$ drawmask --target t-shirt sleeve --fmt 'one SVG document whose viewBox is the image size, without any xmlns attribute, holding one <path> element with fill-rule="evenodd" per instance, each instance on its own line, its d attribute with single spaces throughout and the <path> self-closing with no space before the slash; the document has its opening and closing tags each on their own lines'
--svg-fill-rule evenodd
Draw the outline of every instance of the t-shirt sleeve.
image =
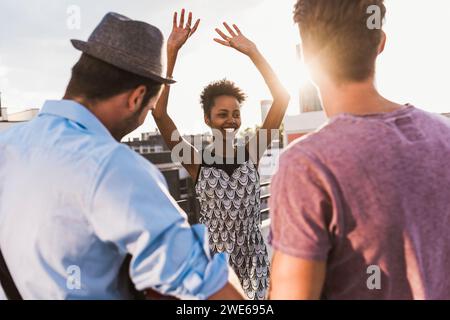
<svg viewBox="0 0 450 320">
<path fill-rule="evenodd" d="M 271 196 L 269 203 L 271 214 L 271 243 L 274 248 L 286 254 L 307 260 L 320 261 L 326 261 L 329 251 L 332 247 L 331 226 L 333 212 L 330 197 L 326 191 L 329 187 L 326 176 L 321 165 L 305 154 L 301 153 L 294 149 L 286 152 L 281 156 L 278 170 L 272 179 L 271 186 Z"/>
</svg>

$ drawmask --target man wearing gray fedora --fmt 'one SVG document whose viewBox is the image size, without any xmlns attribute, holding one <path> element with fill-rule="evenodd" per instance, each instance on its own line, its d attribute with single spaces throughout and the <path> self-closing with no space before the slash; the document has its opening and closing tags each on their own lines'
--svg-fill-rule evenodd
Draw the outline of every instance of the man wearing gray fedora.
<svg viewBox="0 0 450 320">
<path fill-rule="evenodd" d="M 121 276 L 120 270 L 127 256 L 132 255 L 128 273 L 136 289 L 140 291 L 151 290 L 181 299 L 241 299 L 240 292 L 228 281 L 230 274 L 225 255 L 219 254 L 212 256 L 209 251 L 205 228 L 199 225 L 190 227 L 186 216 L 169 195 L 165 181 L 157 168 L 119 142 L 124 136 L 140 126 L 157 101 L 162 84 L 175 83 L 172 79 L 164 78 L 161 57 L 163 36 L 158 28 L 144 22 L 136 21 L 115 13 L 108 13 L 87 41 L 71 40 L 74 47 L 83 53 L 72 70 L 72 75 L 63 100 L 46 102 L 37 118 L 31 121 L 14 127 L 0 135 L 0 274 L 1 285 L 0 294 L 10 299 L 126 299 L 131 297 L 126 276 Z"/>
</svg>

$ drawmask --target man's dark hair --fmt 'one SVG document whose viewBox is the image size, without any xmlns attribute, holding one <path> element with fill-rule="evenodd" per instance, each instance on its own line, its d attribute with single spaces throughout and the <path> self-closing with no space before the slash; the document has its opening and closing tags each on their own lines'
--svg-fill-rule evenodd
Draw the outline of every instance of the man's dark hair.
<svg viewBox="0 0 450 320">
<path fill-rule="evenodd" d="M 226 79 L 222 79 L 211 83 L 204 88 L 201 94 L 200 101 L 205 115 L 209 117 L 211 116 L 211 110 L 215 103 L 215 98 L 222 96 L 230 96 L 235 97 L 240 104 L 246 100 L 246 96 L 240 88 L 235 85 L 235 83 Z"/>
<path fill-rule="evenodd" d="M 317 58 L 334 79 L 340 81 L 354 81 L 359 82 L 365 80 L 374 74 L 377 50 L 382 37 L 381 25 L 379 29 L 371 29 L 367 26 L 370 15 L 366 12 L 371 5 L 379 6 L 381 15 L 380 21 L 383 21 L 386 11 L 383 0 L 298 0 L 295 6 L 294 15 L 295 22 L 299 24 L 300 31 L 304 44 L 311 48 L 312 59 Z"/>
<path fill-rule="evenodd" d="M 78 61 L 72 69 L 72 76 L 66 90 L 66 97 L 73 97 L 80 96 L 90 101 L 101 101 L 135 88 L 141 85 L 146 86 L 147 90 L 142 103 L 143 107 L 147 105 L 151 98 L 157 94 L 161 88 L 161 84 L 155 81 L 129 72 L 118 68 L 89 55 L 83 53 Z"/>
</svg>

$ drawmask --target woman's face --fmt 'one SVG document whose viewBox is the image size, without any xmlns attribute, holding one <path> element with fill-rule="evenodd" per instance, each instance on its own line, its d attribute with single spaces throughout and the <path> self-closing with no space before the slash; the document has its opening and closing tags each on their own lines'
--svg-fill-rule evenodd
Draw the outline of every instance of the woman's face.
<svg viewBox="0 0 450 320">
<path fill-rule="evenodd" d="M 213 129 L 220 130 L 224 138 L 226 137 L 227 129 L 233 129 L 235 135 L 239 129 L 241 125 L 240 109 L 240 105 L 238 101 L 235 97 L 231 96 L 219 96 L 215 98 L 215 103 L 210 112 L 210 118 L 205 114 L 205 123 Z"/>
</svg>

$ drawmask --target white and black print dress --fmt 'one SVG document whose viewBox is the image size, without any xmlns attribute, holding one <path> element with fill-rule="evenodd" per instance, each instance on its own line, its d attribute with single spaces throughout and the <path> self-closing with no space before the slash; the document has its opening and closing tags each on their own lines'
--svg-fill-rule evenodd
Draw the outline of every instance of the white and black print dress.
<svg viewBox="0 0 450 320">
<path fill-rule="evenodd" d="M 222 164 L 207 164 L 203 162 L 200 167 L 196 185 L 196 192 L 200 200 L 200 222 L 206 225 L 209 231 L 209 244 L 213 253 L 226 252 L 231 256 L 229 262 L 239 278 L 242 286 L 249 299 L 264 299 L 269 283 L 269 260 L 266 246 L 260 228 L 261 221 L 260 216 L 260 186 L 259 175 L 256 167 L 246 152 L 245 161 L 237 165 L 236 156 L 234 164 L 225 164 L 225 158 Z"/>
</svg>

